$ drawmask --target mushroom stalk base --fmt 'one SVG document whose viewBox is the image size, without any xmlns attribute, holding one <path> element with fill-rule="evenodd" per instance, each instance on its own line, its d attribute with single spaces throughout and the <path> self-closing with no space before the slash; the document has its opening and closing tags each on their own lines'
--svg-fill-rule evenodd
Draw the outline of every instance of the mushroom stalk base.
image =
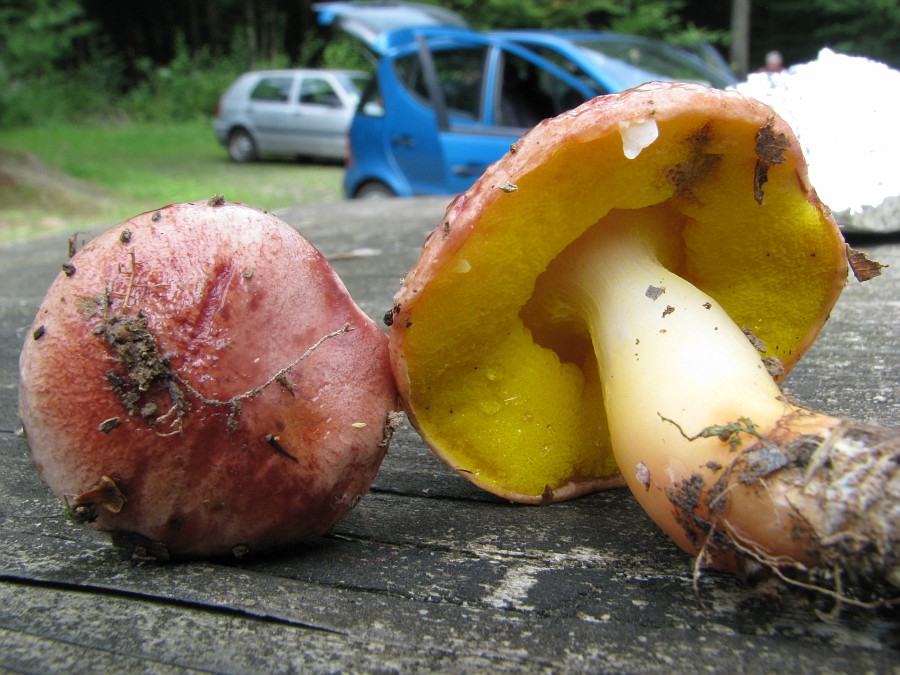
<svg viewBox="0 0 900 675">
<path fill-rule="evenodd" d="M 577 314 L 590 331 L 599 368 L 615 457 L 631 489 L 646 511 L 680 546 L 711 566 L 749 571 L 764 567 L 783 577 L 811 579 L 844 602 L 849 599 L 847 587 L 900 587 L 900 430 L 855 424 L 801 408 L 786 401 L 763 363 L 760 354 L 715 300 L 660 264 L 653 243 L 671 235 L 664 225 L 636 213 L 627 218 L 618 213 L 607 217 L 554 262 L 553 302 L 542 301 L 550 320 L 569 320 Z"/>
</svg>

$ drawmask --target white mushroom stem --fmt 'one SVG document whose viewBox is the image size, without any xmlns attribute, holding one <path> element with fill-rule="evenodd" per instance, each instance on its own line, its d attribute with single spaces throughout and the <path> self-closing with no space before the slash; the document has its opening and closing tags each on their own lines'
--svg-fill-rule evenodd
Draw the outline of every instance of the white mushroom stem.
<svg viewBox="0 0 900 675">
<path fill-rule="evenodd" d="M 841 569 L 858 581 L 858 577 L 900 584 L 900 435 L 897 430 L 852 424 L 787 403 L 752 344 L 716 301 L 660 263 L 656 242 L 672 240 L 672 229 L 640 212 L 628 215 L 622 212 L 608 216 L 555 260 L 539 303 L 552 320 L 579 316 L 591 334 L 600 374 L 614 454 L 631 490 L 651 517 L 682 547 L 723 568 L 749 559 L 782 572 L 786 567 L 803 571 L 813 568 Z"/>
</svg>

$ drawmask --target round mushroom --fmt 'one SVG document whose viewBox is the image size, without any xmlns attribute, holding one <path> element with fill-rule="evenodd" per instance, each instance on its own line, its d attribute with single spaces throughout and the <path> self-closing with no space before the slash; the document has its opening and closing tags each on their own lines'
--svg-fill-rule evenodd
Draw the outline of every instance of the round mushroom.
<svg viewBox="0 0 900 675">
<path fill-rule="evenodd" d="M 843 547 L 841 567 L 854 555 L 845 530 L 863 533 L 875 554 L 857 557 L 854 568 L 889 578 L 897 573 L 898 493 L 900 480 L 890 452 L 871 457 L 871 487 L 884 490 L 880 508 L 863 517 L 859 505 L 836 509 L 825 496 L 829 482 L 848 478 L 854 467 L 836 458 L 864 432 L 891 438 L 896 458 L 896 432 L 866 430 L 798 407 L 784 399 L 777 385 L 815 339 L 847 280 L 847 249 L 836 225 L 808 182 L 806 166 L 794 134 L 768 107 L 740 95 L 695 85 L 657 83 L 593 100 L 530 131 L 466 193 L 455 199 L 395 298 L 391 326 L 391 359 L 409 418 L 435 452 L 460 474 L 503 498 L 526 503 L 554 502 L 625 481 L 654 520 L 684 548 L 723 568 L 745 559 L 831 565 L 833 549 Z"/>
<path fill-rule="evenodd" d="M 366 492 L 387 450 L 397 403 L 384 332 L 358 308 L 322 255 L 294 229 L 270 214 L 245 206 L 218 200 L 175 205 L 140 215 L 108 230 L 75 253 L 46 294 L 20 356 L 20 414 L 38 470 L 55 493 L 66 500 L 73 518 L 113 535 L 113 540 L 141 556 L 160 558 L 241 554 L 283 546 L 323 532 L 345 516 Z"/>
</svg>

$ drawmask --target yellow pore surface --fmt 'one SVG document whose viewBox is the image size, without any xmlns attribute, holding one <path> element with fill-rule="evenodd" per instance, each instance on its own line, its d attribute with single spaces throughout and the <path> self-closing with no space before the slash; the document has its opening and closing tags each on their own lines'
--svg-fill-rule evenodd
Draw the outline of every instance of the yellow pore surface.
<svg viewBox="0 0 900 675">
<path fill-rule="evenodd" d="M 762 206 L 754 199 L 756 125 L 694 116 L 659 123 L 659 138 L 632 160 L 624 157 L 621 137 L 616 132 L 589 142 L 561 144 L 551 161 L 516 179 L 517 191 L 502 194 L 479 218 L 474 231 L 453 259 L 421 291 L 408 317 L 410 324 L 403 338 L 410 383 L 409 401 L 422 432 L 440 457 L 485 489 L 515 501 L 537 501 L 567 486 L 568 497 L 591 488 L 592 481 L 616 475 L 595 360 L 589 355 L 576 361 L 537 341 L 522 316 L 537 279 L 555 257 L 612 209 L 639 209 L 662 204 L 653 211 L 670 214 L 680 249 L 665 256 L 675 271 L 717 299 L 740 326 L 749 326 L 773 354 L 791 366 L 830 310 L 844 250 L 822 214 L 805 199 L 792 158 L 769 168 Z"/>
</svg>

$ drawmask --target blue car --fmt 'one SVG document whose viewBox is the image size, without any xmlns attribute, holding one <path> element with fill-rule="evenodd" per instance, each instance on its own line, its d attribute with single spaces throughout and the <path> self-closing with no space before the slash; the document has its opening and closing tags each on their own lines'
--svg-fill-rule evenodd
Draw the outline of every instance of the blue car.
<svg viewBox="0 0 900 675">
<path fill-rule="evenodd" d="M 665 43 L 638 37 L 587 31 L 513 31 L 475 32 L 460 22 L 449 25 L 439 17 L 425 16 L 418 25 L 380 31 L 372 24 L 364 35 L 352 3 L 329 3 L 330 15 L 319 20 L 341 22 L 344 28 L 365 39 L 377 56 L 376 74 L 364 94 L 349 129 L 349 152 L 344 179 L 345 194 L 350 198 L 455 194 L 464 191 L 529 128 L 598 95 L 616 92 L 653 80 L 702 82 L 719 88 L 733 84 L 736 79 L 713 50 L 688 51 Z"/>
</svg>

